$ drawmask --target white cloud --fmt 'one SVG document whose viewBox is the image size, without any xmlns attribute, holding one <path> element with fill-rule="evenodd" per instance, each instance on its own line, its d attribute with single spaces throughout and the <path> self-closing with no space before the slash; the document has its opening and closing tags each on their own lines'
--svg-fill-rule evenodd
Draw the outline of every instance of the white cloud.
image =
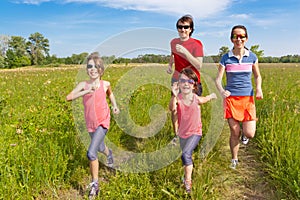
<svg viewBox="0 0 300 200">
<path fill-rule="evenodd" d="M 205 18 L 213 15 L 226 9 L 227 7 L 233 0 L 190 0 L 186 1 L 180 0 L 62 0 L 60 1 L 56 0 L 52 0 L 61 3 L 93 3 L 108 7 L 119 9 L 129 10 L 146 11 L 159 13 L 163 13 L 167 15 L 173 15 L 180 16 L 186 14 L 190 14 L 197 18 Z M 25 3 L 39 4 L 48 1 L 52 1 L 50 0 L 24 0 L 21 2 Z"/>
<path fill-rule="evenodd" d="M 203 0 L 191 0 L 187 1 L 177 0 L 145 0 L 141 1 L 125 0 L 109 0 L 111 1 L 103 0 L 99 0 L 99 1 L 110 7 L 122 9 L 130 9 L 144 11 L 149 11 L 163 13 L 170 15 L 181 15 L 186 13 L 191 14 L 196 17 L 206 17 L 223 10 L 226 8 L 230 1 L 231 0 L 225 0 L 221 1 L 217 0 L 209 0 L 211 1 Z"/>
<path fill-rule="evenodd" d="M 230 16 L 232 19 L 245 19 L 243 20 L 248 19 L 251 17 L 247 14 L 234 14 Z"/>
<path fill-rule="evenodd" d="M 45 2 L 49 2 L 52 0 L 16 0 L 12 2 L 19 3 L 28 4 L 32 4 L 37 5 Z"/>
</svg>

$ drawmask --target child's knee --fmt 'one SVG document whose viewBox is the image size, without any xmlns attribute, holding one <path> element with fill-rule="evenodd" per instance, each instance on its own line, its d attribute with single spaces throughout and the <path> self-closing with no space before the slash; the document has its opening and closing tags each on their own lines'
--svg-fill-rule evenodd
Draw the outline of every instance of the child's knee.
<svg viewBox="0 0 300 200">
<path fill-rule="evenodd" d="M 93 161 L 97 159 L 98 157 L 97 158 L 97 153 L 91 152 L 92 151 L 87 151 L 87 158 L 91 161 Z"/>
<path fill-rule="evenodd" d="M 252 131 L 245 131 L 243 132 L 246 137 L 250 139 L 252 139 L 255 135 L 255 130 L 250 130 Z"/>
<path fill-rule="evenodd" d="M 181 158 L 184 165 L 191 165 L 193 163 L 192 160 L 192 155 L 189 154 L 185 152 L 183 152 Z"/>
</svg>

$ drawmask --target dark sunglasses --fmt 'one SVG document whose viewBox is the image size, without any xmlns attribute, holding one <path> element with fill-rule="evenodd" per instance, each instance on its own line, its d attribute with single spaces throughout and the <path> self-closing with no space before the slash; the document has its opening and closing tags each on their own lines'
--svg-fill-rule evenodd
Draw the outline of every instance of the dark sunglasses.
<svg viewBox="0 0 300 200">
<path fill-rule="evenodd" d="M 189 84 L 193 84 L 196 82 L 192 79 L 179 79 L 180 84 L 181 83 L 185 83 L 188 82 Z"/>
<path fill-rule="evenodd" d="M 181 28 L 188 29 L 190 28 L 190 25 L 177 25 L 177 29 L 183 29 Z"/>
<path fill-rule="evenodd" d="M 95 65 L 87 64 L 87 69 L 90 69 L 94 67 L 97 68 L 97 66 Z"/>
<path fill-rule="evenodd" d="M 244 39 L 246 38 L 246 35 L 242 34 L 240 34 L 236 35 L 238 34 L 233 34 L 231 38 L 234 39 L 239 39 L 237 38 Z"/>
</svg>

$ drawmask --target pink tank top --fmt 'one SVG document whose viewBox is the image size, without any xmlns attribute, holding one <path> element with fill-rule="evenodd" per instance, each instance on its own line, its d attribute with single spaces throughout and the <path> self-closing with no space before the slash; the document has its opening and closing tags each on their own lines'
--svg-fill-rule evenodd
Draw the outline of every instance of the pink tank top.
<svg viewBox="0 0 300 200">
<path fill-rule="evenodd" d="M 183 138 L 187 138 L 194 134 L 197 135 L 202 135 L 201 111 L 198 103 L 198 99 L 196 98 L 196 94 L 194 94 L 193 100 L 191 104 L 189 105 L 185 105 L 182 100 L 182 94 L 178 94 L 178 105 L 177 109 L 178 117 L 178 123 L 179 127 L 178 132 L 179 137 Z"/>
<path fill-rule="evenodd" d="M 83 96 L 84 113 L 86 124 L 86 125 L 88 132 L 95 132 L 95 131 L 99 126 L 103 126 L 103 127 L 108 129 L 110 125 L 110 110 L 108 104 L 106 100 L 106 93 L 104 90 L 103 80 L 100 80 L 100 87 L 97 89 L 92 93 L 87 94 Z M 87 89 L 88 85 L 88 83 L 86 83 L 85 89 Z"/>
</svg>

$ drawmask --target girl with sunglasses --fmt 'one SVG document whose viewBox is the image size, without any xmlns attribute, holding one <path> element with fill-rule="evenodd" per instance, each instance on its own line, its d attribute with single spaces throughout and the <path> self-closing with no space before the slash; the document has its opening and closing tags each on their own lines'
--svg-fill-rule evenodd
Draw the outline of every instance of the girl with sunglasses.
<svg viewBox="0 0 300 200">
<path fill-rule="evenodd" d="M 231 41 L 233 44 L 233 49 L 229 52 L 222 56 L 219 66 L 216 81 L 216 85 L 221 95 L 224 99 L 224 116 L 227 120 L 230 128 L 230 146 L 232 157 L 230 168 L 235 169 L 238 163 L 239 140 L 241 139 L 243 144 L 247 144 L 250 138 L 254 138 L 256 127 L 256 110 L 254 100 L 254 93 L 251 79 L 253 73 L 256 86 L 256 99 L 263 99 L 263 94 L 261 86 L 262 80 L 259 69 L 257 56 L 246 48 L 245 45 L 248 40 L 248 35 L 246 27 L 242 25 L 237 25 L 232 28 L 231 33 Z M 222 82 L 222 78 L 225 71 L 226 73 L 226 87 L 223 89 Z M 242 131 L 240 130 L 242 125 Z"/>
<path fill-rule="evenodd" d="M 202 66 L 203 57 L 204 55 L 203 50 L 203 46 L 200 40 L 195 39 L 191 37 L 194 30 L 194 26 L 193 17 L 190 15 L 184 15 L 177 21 L 176 26 L 178 32 L 179 38 L 175 38 L 171 40 L 170 44 L 171 48 L 171 55 L 168 70 L 167 68 L 167 73 L 172 74 L 171 84 L 178 81 L 179 74 L 181 70 L 188 67 L 192 68 L 197 75 L 198 79 L 197 85 L 198 85 L 196 93 L 197 95 L 201 96 L 202 92 L 202 88 L 200 78 L 200 69 Z M 172 113 L 172 121 L 175 134 L 177 133 L 178 126 L 177 121 L 177 117 L 176 113 Z M 174 63 L 175 67 L 174 74 L 172 67 Z"/>
<path fill-rule="evenodd" d="M 90 162 L 90 168 L 92 179 L 90 186 L 91 189 L 89 193 L 89 197 L 97 196 L 99 191 L 98 178 L 99 165 L 98 160 L 98 152 L 104 153 L 107 157 L 107 166 L 112 167 L 113 163 L 113 159 L 112 150 L 107 147 L 104 142 L 104 139 L 110 125 L 110 110 L 106 98 L 107 94 L 112 105 L 112 109 L 114 114 L 118 114 L 120 112 L 110 85 L 110 82 L 101 80 L 104 72 L 104 67 L 103 62 L 98 53 L 93 53 L 87 57 L 87 66 L 86 70 L 90 80 L 80 82 L 70 94 L 68 94 L 66 98 L 68 102 L 81 97 L 83 98 L 84 112 L 87 130 L 91 138 L 91 142 L 87 152 L 87 156 Z"/>
<path fill-rule="evenodd" d="M 179 75 L 179 81 L 174 83 L 172 87 L 172 91 L 173 95 L 170 101 L 169 108 L 171 112 L 176 111 L 178 114 L 178 134 L 179 138 L 180 146 L 182 150 L 182 154 L 181 158 L 184 166 L 184 178 L 183 182 L 186 190 L 190 194 L 192 185 L 192 177 L 193 165 L 192 154 L 194 150 L 197 146 L 202 136 L 201 110 L 199 105 L 203 104 L 213 99 L 216 99 L 216 94 L 214 93 L 204 97 L 196 95 L 198 78 L 192 69 L 188 68 L 184 68 Z"/>
</svg>

